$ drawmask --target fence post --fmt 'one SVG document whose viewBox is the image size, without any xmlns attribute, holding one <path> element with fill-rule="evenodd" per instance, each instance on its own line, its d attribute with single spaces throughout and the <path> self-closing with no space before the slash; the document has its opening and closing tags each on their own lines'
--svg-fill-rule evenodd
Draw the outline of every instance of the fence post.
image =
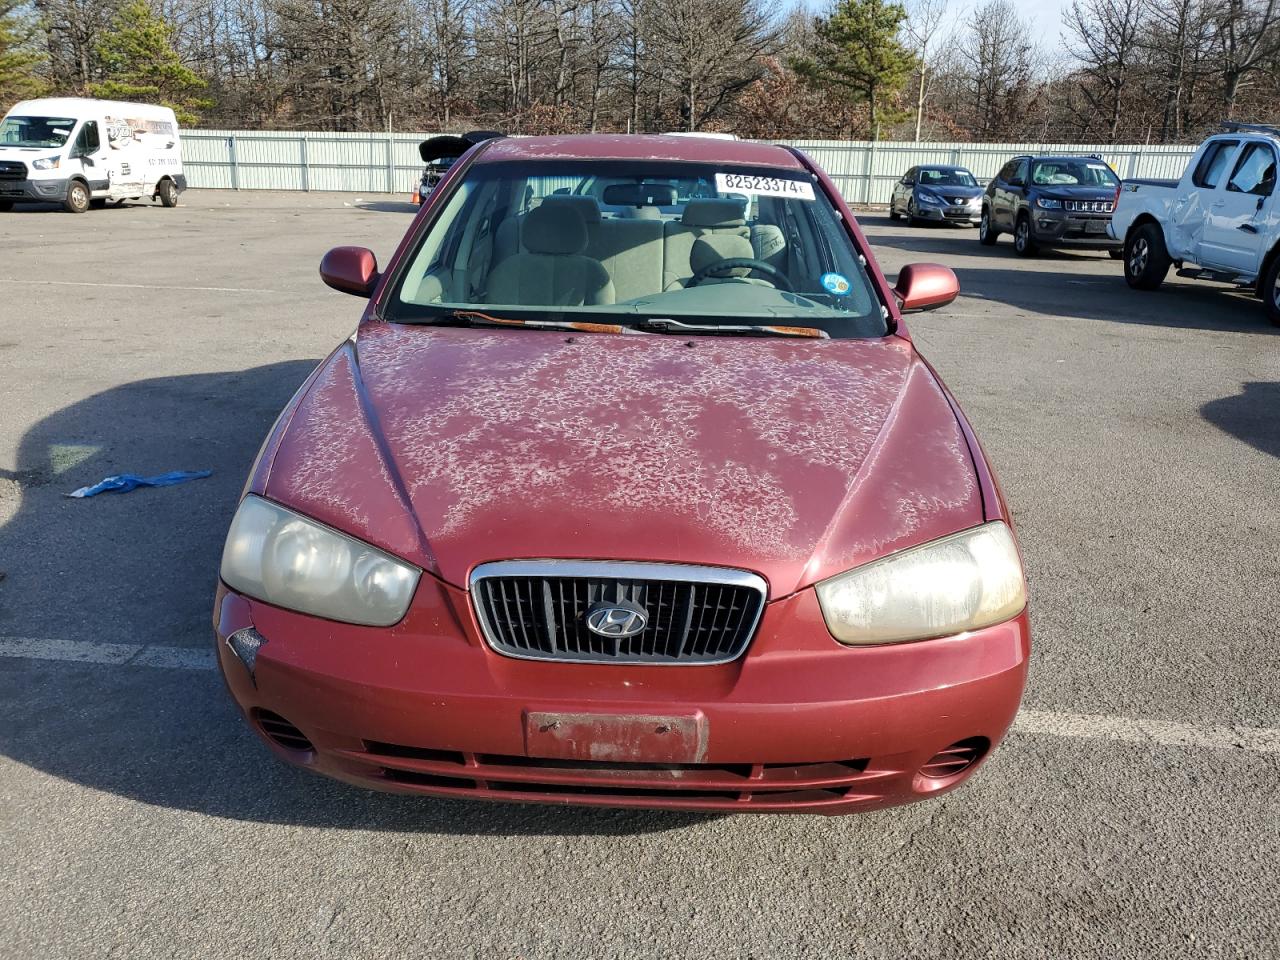
<svg viewBox="0 0 1280 960">
<path fill-rule="evenodd" d="M 394 137 L 388 133 L 386 142 L 387 146 L 386 153 L 386 160 L 387 180 L 386 191 L 389 195 L 395 193 Z"/>
<path fill-rule="evenodd" d="M 235 190 L 239 190 L 238 160 L 237 162 L 236 139 L 233 135 L 227 138 L 227 144 L 230 169 L 231 188 Z"/>
<path fill-rule="evenodd" d="M 1139 156 L 1139 151 L 1136 150 L 1130 153 L 1127 172 L 1126 179 L 1132 179 L 1136 176 Z"/>
<path fill-rule="evenodd" d="M 871 204 L 874 164 L 876 152 L 876 141 L 872 140 L 866 149 L 865 178 L 863 196 L 863 204 Z"/>
<path fill-rule="evenodd" d="M 310 185 L 309 178 L 308 141 L 304 133 L 299 139 L 301 170 L 301 189 L 305 192 L 309 192 Z"/>
</svg>

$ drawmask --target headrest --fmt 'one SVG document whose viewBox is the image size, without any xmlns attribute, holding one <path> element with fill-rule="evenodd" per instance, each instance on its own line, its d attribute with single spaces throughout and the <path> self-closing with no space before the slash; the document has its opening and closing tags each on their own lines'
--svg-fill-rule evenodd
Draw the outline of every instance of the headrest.
<svg viewBox="0 0 1280 960">
<path fill-rule="evenodd" d="M 785 239 L 781 228 L 772 224 L 757 224 L 752 229 L 753 240 L 757 258 L 766 260 L 782 252 L 786 245 Z"/>
<path fill-rule="evenodd" d="M 689 200 L 684 209 L 680 222 L 687 226 L 706 228 L 718 228 L 739 227 L 745 225 L 745 200 L 732 198 L 703 198 Z"/>
<path fill-rule="evenodd" d="M 756 259 L 750 239 L 737 234 L 710 234 L 694 240 L 690 254 L 690 265 L 695 274 L 706 268 L 724 260 L 741 258 Z M 714 276 L 729 276 L 742 277 L 750 273 L 749 268 L 735 268 L 722 272 L 717 272 Z"/>
<path fill-rule="evenodd" d="M 625 206 L 636 207 L 673 205 L 676 201 L 676 189 L 669 184 L 655 183 L 622 183 L 605 186 L 602 197 L 604 203 L 613 206 Z"/>
<path fill-rule="evenodd" d="M 523 244 L 530 253 L 560 255 L 581 253 L 587 243 L 587 229 L 577 205 L 565 203 L 544 203 L 528 213 L 523 226 Z"/>
<path fill-rule="evenodd" d="M 601 210 L 594 197 L 582 195 L 553 194 L 543 199 L 543 204 L 569 205 L 575 207 L 586 224 L 598 223 L 601 219 Z"/>
</svg>

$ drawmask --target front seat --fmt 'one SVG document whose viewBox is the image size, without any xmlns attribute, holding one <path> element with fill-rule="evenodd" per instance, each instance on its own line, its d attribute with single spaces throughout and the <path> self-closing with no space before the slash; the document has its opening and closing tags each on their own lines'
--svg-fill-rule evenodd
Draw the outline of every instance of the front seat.
<svg viewBox="0 0 1280 960">
<path fill-rule="evenodd" d="M 510 256 L 498 263 L 489 274 L 486 298 L 487 303 L 535 306 L 576 306 L 613 304 L 615 300 L 613 282 L 600 261 L 581 255 L 588 242 L 587 227 L 579 210 L 573 204 L 545 203 L 530 212 L 524 220 L 522 238 L 525 251 Z"/>
</svg>

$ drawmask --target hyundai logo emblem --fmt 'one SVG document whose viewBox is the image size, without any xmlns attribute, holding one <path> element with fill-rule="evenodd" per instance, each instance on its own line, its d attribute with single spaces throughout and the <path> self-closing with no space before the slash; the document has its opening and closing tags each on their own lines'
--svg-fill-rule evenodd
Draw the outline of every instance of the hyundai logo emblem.
<svg viewBox="0 0 1280 960">
<path fill-rule="evenodd" d="M 591 606 L 586 613 L 586 625 L 590 631 L 600 636 L 615 639 L 634 637 L 644 631 L 648 623 L 648 614 L 644 609 L 628 601 L 609 602 L 601 601 Z"/>
</svg>

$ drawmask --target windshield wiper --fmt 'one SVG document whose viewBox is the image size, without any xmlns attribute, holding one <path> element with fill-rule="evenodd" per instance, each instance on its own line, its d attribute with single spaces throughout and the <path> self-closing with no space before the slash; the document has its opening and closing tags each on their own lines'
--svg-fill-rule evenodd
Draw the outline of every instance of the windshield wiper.
<svg viewBox="0 0 1280 960">
<path fill-rule="evenodd" d="M 597 333 L 609 333 L 618 334 L 626 332 L 623 325 L 588 322 L 553 320 L 530 320 L 506 317 L 499 317 L 473 310 L 455 310 L 448 314 L 448 318 L 461 321 L 471 326 L 524 327 Z"/>
<path fill-rule="evenodd" d="M 747 336 L 786 336 L 808 338 L 829 339 L 829 334 L 819 328 L 783 325 L 746 325 L 692 324 L 669 318 L 652 318 L 636 322 L 632 326 L 636 329 L 648 332 L 667 333 L 690 333 Z"/>
</svg>

